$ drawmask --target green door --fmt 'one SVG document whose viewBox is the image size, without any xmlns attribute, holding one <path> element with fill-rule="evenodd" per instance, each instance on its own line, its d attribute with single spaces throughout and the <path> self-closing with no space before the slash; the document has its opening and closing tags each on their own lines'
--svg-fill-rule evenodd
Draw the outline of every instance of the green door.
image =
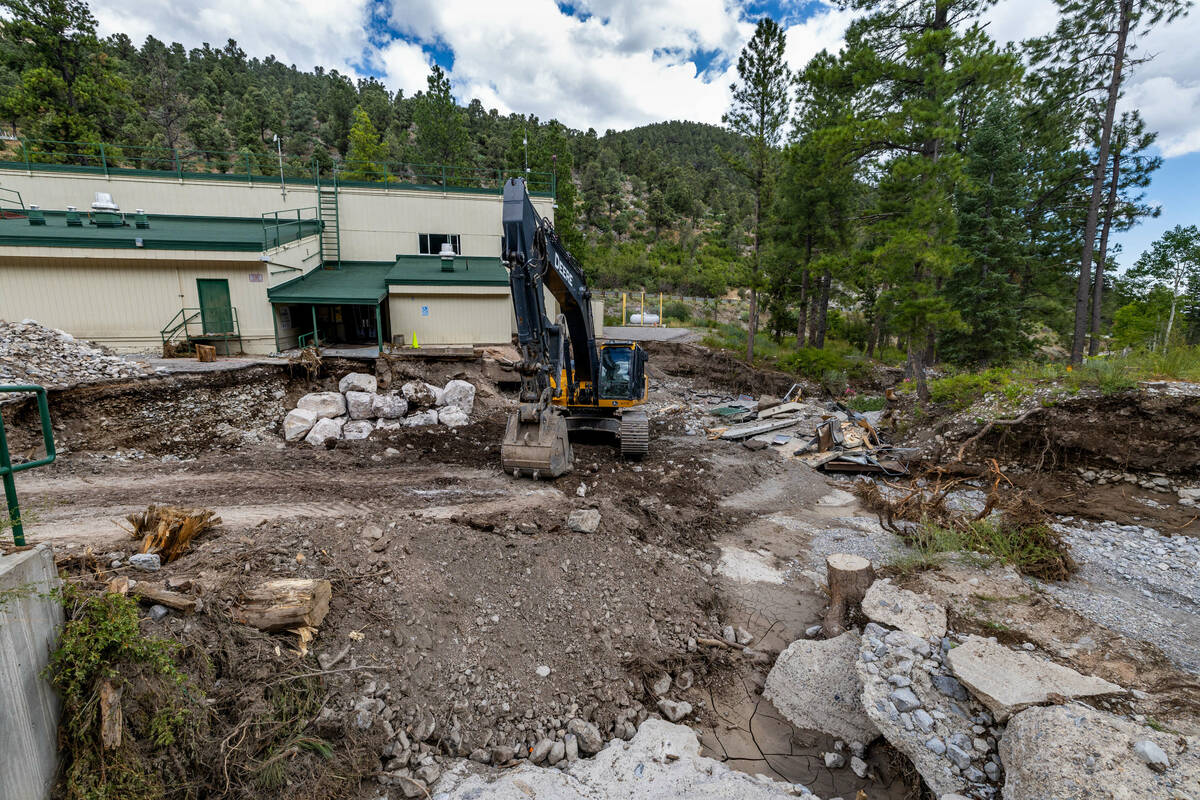
<svg viewBox="0 0 1200 800">
<path fill-rule="evenodd" d="M 233 317 L 228 280 L 224 279 L 197 279 L 197 284 L 202 325 L 204 334 L 209 335 L 229 334 L 233 332 Z"/>
</svg>

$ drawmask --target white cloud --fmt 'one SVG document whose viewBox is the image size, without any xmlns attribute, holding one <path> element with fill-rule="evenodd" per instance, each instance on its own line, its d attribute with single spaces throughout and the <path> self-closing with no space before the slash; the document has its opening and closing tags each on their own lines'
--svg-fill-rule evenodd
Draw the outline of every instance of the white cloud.
<svg viewBox="0 0 1200 800">
<path fill-rule="evenodd" d="M 206 42 L 217 48 L 223 47 L 229 38 L 235 39 L 248 56 L 262 59 L 272 54 L 281 62 L 308 70 L 320 66 L 352 75 L 360 74 L 352 65 L 361 62 L 369 46 L 367 30 L 370 12 L 367 0 L 290 0 L 286 3 L 275 0 L 204 0 L 200 3 L 181 3 L 174 0 L 91 0 L 90 4 L 98 22 L 101 35 L 125 32 L 139 47 L 148 34 L 166 42 L 178 41 L 188 48 L 197 47 Z"/>
<path fill-rule="evenodd" d="M 823 50 L 834 52 L 840 51 L 844 45 L 844 32 L 856 15 L 852 12 L 841 10 L 833 6 L 823 4 L 821 8 L 803 21 L 791 25 L 786 28 L 787 41 L 785 56 L 791 68 L 796 71 L 802 70 L 814 56 Z"/>
<path fill-rule="evenodd" d="M 407 97 L 427 87 L 426 79 L 430 69 L 430 59 L 420 46 L 400 39 L 394 39 L 373 55 L 372 63 L 378 66 L 383 75 L 383 79 L 389 87 L 395 90 L 402 90 Z"/>
</svg>

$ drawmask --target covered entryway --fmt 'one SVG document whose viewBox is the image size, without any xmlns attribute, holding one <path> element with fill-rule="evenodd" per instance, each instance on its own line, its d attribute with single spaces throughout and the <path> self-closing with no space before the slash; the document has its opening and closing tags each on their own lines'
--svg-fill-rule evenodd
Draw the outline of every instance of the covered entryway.
<svg viewBox="0 0 1200 800">
<path fill-rule="evenodd" d="M 390 339 L 389 320 L 386 308 L 387 291 L 384 280 L 390 265 L 344 265 L 338 269 L 329 270 L 319 269 L 269 290 L 268 295 L 274 312 L 277 351 L 307 346 L 340 347 L 381 346 Z"/>
</svg>

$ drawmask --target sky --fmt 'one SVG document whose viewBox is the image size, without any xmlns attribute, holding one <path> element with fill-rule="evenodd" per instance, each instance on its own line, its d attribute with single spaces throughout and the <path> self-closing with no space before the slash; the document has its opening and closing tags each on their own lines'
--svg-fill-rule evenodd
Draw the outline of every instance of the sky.
<svg viewBox="0 0 1200 800">
<path fill-rule="evenodd" d="M 148 35 L 194 47 L 206 42 L 218 46 L 233 37 L 250 56 L 274 55 L 281 61 L 308 70 L 318 65 L 358 77 L 376 76 L 390 88 L 410 94 L 423 88 L 431 63 L 446 69 L 460 103 L 477 98 L 488 108 L 554 118 L 575 129 L 624 129 L 655 121 L 681 119 L 718 124 L 728 105 L 737 57 L 761 15 L 771 15 L 786 29 L 788 64 L 799 70 L 821 49 L 837 50 L 852 14 L 822 0 L 358 0 L 139 0 L 90 0 L 102 34 L 123 32 L 139 44 Z M 1152 30 L 1138 42 L 1139 53 L 1155 57 L 1137 68 L 1122 100 L 1127 108 L 1139 107 L 1150 128 L 1159 132 L 1158 152 L 1165 157 L 1146 198 L 1162 206 L 1162 215 L 1116 237 L 1126 266 L 1165 230 L 1177 224 L 1200 224 L 1200 206 L 1195 188 L 1200 182 L 1200 48 L 1194 46 L 1200 27 L 1200 12 Z M 1052 0 L 1000 0 L 986 15 L 989 32 L 997 41 L 1016 41 L 1051 31 L 1056 20 Z"/>
</svg>

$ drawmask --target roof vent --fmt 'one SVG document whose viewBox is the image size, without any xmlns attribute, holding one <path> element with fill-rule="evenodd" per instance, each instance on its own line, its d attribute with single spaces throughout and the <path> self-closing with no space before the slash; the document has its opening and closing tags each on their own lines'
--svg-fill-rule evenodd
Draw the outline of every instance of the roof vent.
<svg viewBox="0 0 1200 800">
<path fill-rule="evenodd" d="M 81 216 L 76 206 L 68 205 L 66 215 L 66 225 L 72 227 L 82 227 L 82 221 Z"/>
<path fill-rule="evenodd" d="M 27 214 L 29 225 L 34 226 L 42 226 L 46 225 L 46 221 L 44 213 L 37 204 L 30 204 Z"/>
<path fill-rule="evenodd" d="M 92 210 L 97 211 L 108 211 L 115 212 L 120 210 L 110 193 L 102 192 L 96 192 L 94 195 L 94 200 L 91 206 Z"/>
<path fill-rule="evenodd" d="M 441 259 L 441 270 L 444 272 L 455 272 L 455 253 L 452 244 L 448 241 L 442 243 L 439 255 Z"/>
<path fill-rule="evenodd" d="M 135 226 L 141 229 L 150 228 L 148 217 L 143 209 L 136 209 L 135 216 Z"/>
</svg>

